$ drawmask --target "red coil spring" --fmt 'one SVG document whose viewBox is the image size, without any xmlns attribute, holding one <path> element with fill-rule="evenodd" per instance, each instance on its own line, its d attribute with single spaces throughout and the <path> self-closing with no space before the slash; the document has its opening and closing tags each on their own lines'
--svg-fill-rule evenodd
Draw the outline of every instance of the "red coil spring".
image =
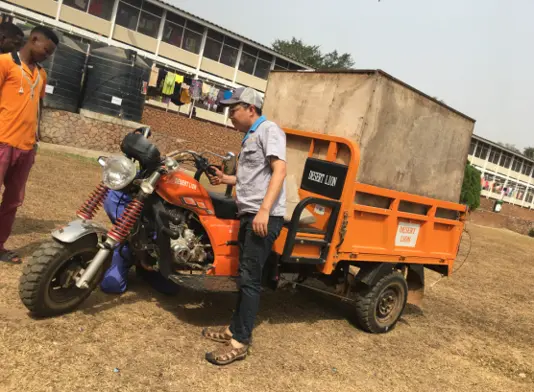
<svg viewBox="0 0 534 392">
<path fill-rule="evenodd" d="M 85 220 L 89 220 L 93 219 L 96 213 L 103 202 L 109 191 L 109 189 L 105 185 L 101 183 L 97 187 L 93 193 L 89 197 L 76 213 L 78 217 Z"/>
<path fill-rule="evenodd" d="M 118 218 L 114 226 L 110 230 L 107 235 L 111 238 L 119 242 L 121 242 L 127 238 L 133 227 L 137 221 L 142 211 L 143 207 L 143 202 L 136 199 L 129 203 L 127 207 L 124 211 L 120 218 Z"/>
</svg>

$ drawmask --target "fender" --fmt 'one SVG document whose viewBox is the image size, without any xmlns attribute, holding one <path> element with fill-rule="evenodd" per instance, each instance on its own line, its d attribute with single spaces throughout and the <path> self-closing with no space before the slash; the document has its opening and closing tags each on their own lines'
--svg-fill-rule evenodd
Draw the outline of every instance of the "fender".
<svg viewBox="0 0 534 392">
<path fill-rule="evenodd" d="M 356 276 L 356 279 L 368 286 L 372 286 L 378 282 L 381 278 L 392 271 L 395 265 L 390 263 L 365 263 L 357 266 L 361 267 Z"/>
<path fill-rule="evenodd" d="M 102 225 L 92 221 L 80 220 L 76 220 L 69 223 L 65 226 L 57 230 L 53 231 L 51 235 L 55 239 L 60 242 L 69 244 L 73 243 L 83 237 L 91 235 L 95 235 L 100 238 L 102 235 L 106 235 L 108 230 Z"/>
</svg>

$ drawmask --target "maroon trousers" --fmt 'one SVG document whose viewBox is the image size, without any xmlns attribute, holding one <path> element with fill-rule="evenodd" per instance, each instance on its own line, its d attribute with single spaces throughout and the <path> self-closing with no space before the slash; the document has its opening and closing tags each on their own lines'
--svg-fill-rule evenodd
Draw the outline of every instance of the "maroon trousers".
<svg viewBox="0 0 534 392">
<path fill-rule="evenodd" d="M 11 233 L 17 210 L 22 204 L 24 199 L 26 183 L 31 169 L 35 160 L 35 150 L 26 151 L 15 148 L 9 145 L 0 143 L 0 189 L 4 188 L 2 199 L 0 206 L 0 251 L 5 250 L 4 245 Z"/>
</svg>

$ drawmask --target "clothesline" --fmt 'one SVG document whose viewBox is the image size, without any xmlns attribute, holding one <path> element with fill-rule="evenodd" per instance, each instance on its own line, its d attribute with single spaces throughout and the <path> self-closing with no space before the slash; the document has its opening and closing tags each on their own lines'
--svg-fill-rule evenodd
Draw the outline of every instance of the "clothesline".
<svg viewBox="0 0 534 392">
<path fill-rule="evenodd" d="M 154 64 L 152 67 L 147 90 L 147 96 L 159 99 L 168 106 L 170 102 L 178 106 L 192 103 L 189 113 L 190 117 L 193 115 L 195 104 L 200 104 L 204 106 L 209 110 L 222 113 L 222 109 L 219 104 L 221 100 L 230 98 L 233 91 L 228 88 L 220 88 L 199 79 L 195 79 L 190 76 L 158 67 Z"/>
</svg>

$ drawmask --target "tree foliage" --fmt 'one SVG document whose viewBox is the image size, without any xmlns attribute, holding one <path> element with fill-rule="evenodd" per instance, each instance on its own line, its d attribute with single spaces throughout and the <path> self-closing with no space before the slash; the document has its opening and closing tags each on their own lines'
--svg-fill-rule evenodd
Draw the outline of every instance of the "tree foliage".
<svg viewBox="0 0 534 392">
<path fill-rule="evenodd" d="M 474 167 L 468 162 L 465 168 L 463 184 L 462 183 L 461 195 L 460 199 L 461 203 L 468 205 L 469 209 L 472 211 L 476 209 L 480 206 L 480 199 L 482 187 L 481 186 L 481 172 Z"/>
<path fill-rule="evenodd" d="M 524 149 L 523 154 L 527 157 L 531 159 L 534 159 L 534 147 L 527 147 L 525 148 Z"/>
<path fill-rule="evenodd" d="M 336 50 L 328 53 L 322 53 L 319 45 L 308 45 L 301 40 L 294 37 L 290 40 L 284 40 L 278 39 L 273 42 L 272 46 L 274 50 L 293 58 L 316 69 L 348 69 L 353 67 L 355 63 L 350 53 L 340 53 Z"/>
</svg>

